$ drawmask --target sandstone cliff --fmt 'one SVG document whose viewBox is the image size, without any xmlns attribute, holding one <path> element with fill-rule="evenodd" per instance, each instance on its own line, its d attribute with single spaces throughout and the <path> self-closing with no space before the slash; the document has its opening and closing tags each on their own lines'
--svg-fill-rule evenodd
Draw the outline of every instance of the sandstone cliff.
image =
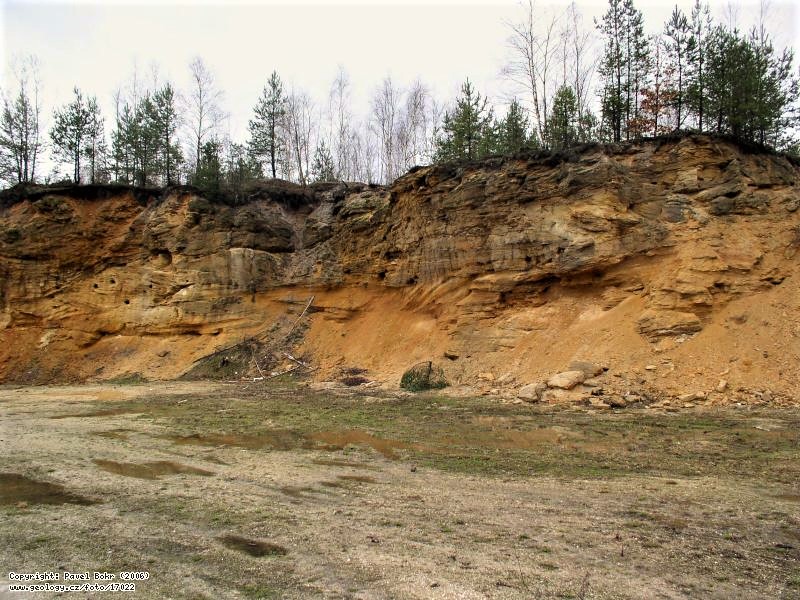
<svg viewBox="0 0 800 600">
<path fill-rule="evenodd" d="M 746 152 L 722 139 L 695 137 L 618 147 L 591 146 L 569 157 L 497 159 L 461 166 L 434 166 L 414 170 L 386 188 L 354 184 L 267 187 L 236 207 L 210 201 L 184 188 L 165 192 L 119 188 L 48 188 L 7 193 L 0 215 L 0 379 L 8 382 L 108 378 L 137 373 L 149 378 L 174 378 L 186 373 L 199 358 L 253 336 L 266 341 L 285 332 L 313 294 L 314 300 L 304 335 L 292 337 L 293 353 L 318 366 L 313 377 L 323 381 L 349 369 L 366 369 L 365 376 L 395 387 L 403 370 L 421 359 L 441 362 L 451 382 L 505 395 L 564 370 L 575 360 L 591 361 L 609 369 L 597 385 L 652 397 L 698 392 L 723 401 L 797 397 L 800 314 L 797 277 L 800 236 L 800 170 L 783 157 Z"/>
</svg>

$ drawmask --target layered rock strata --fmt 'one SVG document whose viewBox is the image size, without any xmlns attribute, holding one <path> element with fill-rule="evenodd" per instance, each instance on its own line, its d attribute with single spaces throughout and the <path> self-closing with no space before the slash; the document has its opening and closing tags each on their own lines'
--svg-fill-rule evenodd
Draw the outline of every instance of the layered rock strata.
<svg viewBox="0 0 800 600">
<path fill-rule="evenodd" d="M 206 199 L 187 188 L 163 191 L 120 188 L 44 188 L 7 192 L 0 213 L 0 374 L 3 381 L 46 381 L 114 377 L 135 373 L 160 379 L 181 376 L 201 357 L 252 336 L 268 338 L 315 297 L 306 333 L 295 350 L 317 364 L 316 378 L 332 378 L 341 368 L 362 367 L 375 379 L 395 386 L 403 369 L 418 360 L 441 360 L 453 381 L 488 391 L 531 385 L 567 368 L 573 360 L 591 360 L 665 388 L 676 387 L 687 374 L 713 389 L 725 368 L 739 370 L 742 389 L 772 388 L 793 394 L 798 355 L 797 252 L 800 247 L 800 170 L 783 157 L 745 151 L 722 139 L 695 137 L 614 147 L 590 146 L 569 156 L 490 159 L 480 163 L 417 168 L 387 187 L 340 183 L 313 186 L 267 185 L 231 205 Z M 646 372 L 642 366 L 657 359 L 667 366 Z M 500 383 L 477 377 L 488 371 Z"/>
</svg>

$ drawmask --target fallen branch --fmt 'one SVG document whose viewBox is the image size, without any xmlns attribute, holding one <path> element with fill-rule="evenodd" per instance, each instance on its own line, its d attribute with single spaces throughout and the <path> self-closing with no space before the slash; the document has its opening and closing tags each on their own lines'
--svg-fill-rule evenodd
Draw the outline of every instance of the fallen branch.
<svg viewBox="0 0 800 600">
<path fill-rule="evenodd" d="M 290 354 L 288 352 L 284 352 L 283 354 L 292 361 L 306 368 L 309 368 L 309 365 L 298 359 L 294 357 Z"/>
<path fill-rule="evenodd" d="M 285 371 L 268 376 L 265 379 L 267 380 L 291 373 L 304 367 L 302 365 L 298 365 L 294 367 Z M 315 372 L 319 367 L 315 367 L 309 370 L 309 372 Z"/>
<path fill-rule="evenodd" d="M 303 311 L 302 312 L 293 324 L 287 333 L 284 339 L 288 338 L 296 326 L 307 312 L 311 305 L 314 300 L 315 296 L 312 295 L 309 299 Z"/>
<path fill-rule="evenodd" d="M 262 378 L 262 380 L 265 376 L 264 372 L 263 372 L 258 363 L 258 362 L 257 358 L 255 354 L 255 350 L 253 348 L 252 353 L 252 359 L 256 367 Z"/>
</svg>

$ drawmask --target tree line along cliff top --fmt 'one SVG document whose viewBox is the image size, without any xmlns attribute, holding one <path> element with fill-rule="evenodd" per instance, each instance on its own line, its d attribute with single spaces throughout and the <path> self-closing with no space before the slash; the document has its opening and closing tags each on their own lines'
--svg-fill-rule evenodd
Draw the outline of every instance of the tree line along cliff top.
<svg viewBox="0 0 800 600">
<path fill-rule="evenodd" d="M 129 193 L 143 206 L 172 194 L 190 194 L 204 198 L 212 203 L 234 206 L 267 199 L 294 209 L 317 203 L 319 193 L 334 190 L 334 198 L 366 189 L 391 189 L 393 185 L 385 186 L 358 182 L 330 181 L 302 184 L 280 179 L 252 179 L 233 185 L 221 185 L 210 189 L 194 185 L 142 186 L 123 183 L 78 183 L 64 182 L 47 184 L 21 183 L 0 191 L 0 208 L 6 208 L 27 200 L 35 201 L 46 196 L 59 195 L 79 200 L 93 201 L 106 199 Z M 417 173 L 422 170 L 441 176 L 458 177 L 469 170 L 498 168 L 507 161 L 524 161 L 531 165 L 556 166 L 563 163 L 576 162 L 586 155 L 596 153 L 608 156 L 619 156 L 637 152 L 646 146 L 657 150 L 666 144 L 672 144 L 685 140 L 708 140 L 731 145 L 744 154 L 761 154 L 785 159 L 796 167 L 800 165 L 800 157 L 788 152 L 781 152 L 759 143 L 744 141 L 731 135 L 711 135 L 692 132 L 675 132 L 667 135 L 616 143 L 589 142 L 557 150 L 523 149 L 511 155 L 491 155 L 476 159 L 456 159 L 410 168 L 406 175 Z M 403 179 L 403 174 L 396 181 Z"/>
</svg>

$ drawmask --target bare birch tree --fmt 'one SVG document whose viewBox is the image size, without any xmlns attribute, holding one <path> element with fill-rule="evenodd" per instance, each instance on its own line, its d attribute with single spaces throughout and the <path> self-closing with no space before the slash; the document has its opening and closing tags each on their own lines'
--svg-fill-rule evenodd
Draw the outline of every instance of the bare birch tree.
<svg viewBox="0 0 800 600">
<path fill-rule="evenodd" d="M 329 93 L 328 118 L 330 143 L 335 165 L 337 178 L 344 179 L 349 179 L 353 177 L 351 158 L 352 154 L 349 144 L 352 138 L 351 123 L 353 117 L 351 107 L 351 84 L 347 72 L 340 66 Z"/>
<path fill-rule="evenodd" d="M 572 86 L 576 99 L 578 113 L 581 117 L 588 112 L 591 99 L 592 79 L 597 66 L 597 54 L 594 50 L 592 42 L 593 30 L 584 28 L 582 22 L 582 17 L 578 10 L 576 3 L 573 1 L 568 7 L 565 14 L 566 18 L 565 28 L 566 50 L 564 57 L 565 85 Z"/>
<path fill-rule="evenodd" d="M 398 174 L 397 128 L 399 121 L 399 109 L 401 93 L 390 77 L 386 77 L 380 86 L 373 93 L 371 104 L 371 120 L 370 125 L 379 141 L 380 153 L 380 167 L 379 176 L 382 182 L 392 182 Z"/>
<path fill-rule="evenodd" d="M 420 80 L 416 80 L 407 91 L 405 99 L 398 137 L 400 156 L 400 168 L 404 171 L 415 165 L 422 164 L 428 160 L 431 152 L 430 145 L 434 124 L 432 116 L 430 91 Z"/>
<path fill-rule="evenodd" d="M 223 93 L 217 86 L 213 75 L 200 57 L 195 57 L 189 66 L 191 81 L 188 99 L 189 114 L 187 122 L 189 126 L 193 155 L 191 159 L 196 173 L 198 169 L 202 146 L 217 130 L 225 117 L 221 104 L 223 97 Z"/>
<path fill-rule="evenodd" d="M 536 128 L 542 140 L 546 131 L 551 99 L 557 87 L 557 63 L 559 51 L 558 27 L 559 17 L 553 12 L 548 19 L 541 19 L 537 11 L 534 0 L 528 0 L 521 5 L 525 12 L 520 22 L 507 24 L 511 31 L 508 42 L 511 55 L 509 61 L 503 70 L 504 75 L 528 97 L 532 111 Z"/>
<path fill-rule="evenodd" d="M 313 101 L 307 93 L 301 90 L 293 90 L 286 96 L 286 108 L 284 132 L 286 138 L 287 156 L 291 156 L 288 178 L 293 179 L 304 185 L 308 182 L 313 152 L 316 147 L 316 130 L 318 126 L 318 121 Z"/>
<path fill-rule="evenodd" d="M 41 116 L 41 86 L 38 61 L 35 57 L 29 56 L 19 60 L 13 68 L 15 81 L 15 87 L 4 96 L 2 110 L 0 114 L 0 177 L 11 183 L 27 183 L 35 181 L 37 161 L 43 148 Z"/>
</svg>

